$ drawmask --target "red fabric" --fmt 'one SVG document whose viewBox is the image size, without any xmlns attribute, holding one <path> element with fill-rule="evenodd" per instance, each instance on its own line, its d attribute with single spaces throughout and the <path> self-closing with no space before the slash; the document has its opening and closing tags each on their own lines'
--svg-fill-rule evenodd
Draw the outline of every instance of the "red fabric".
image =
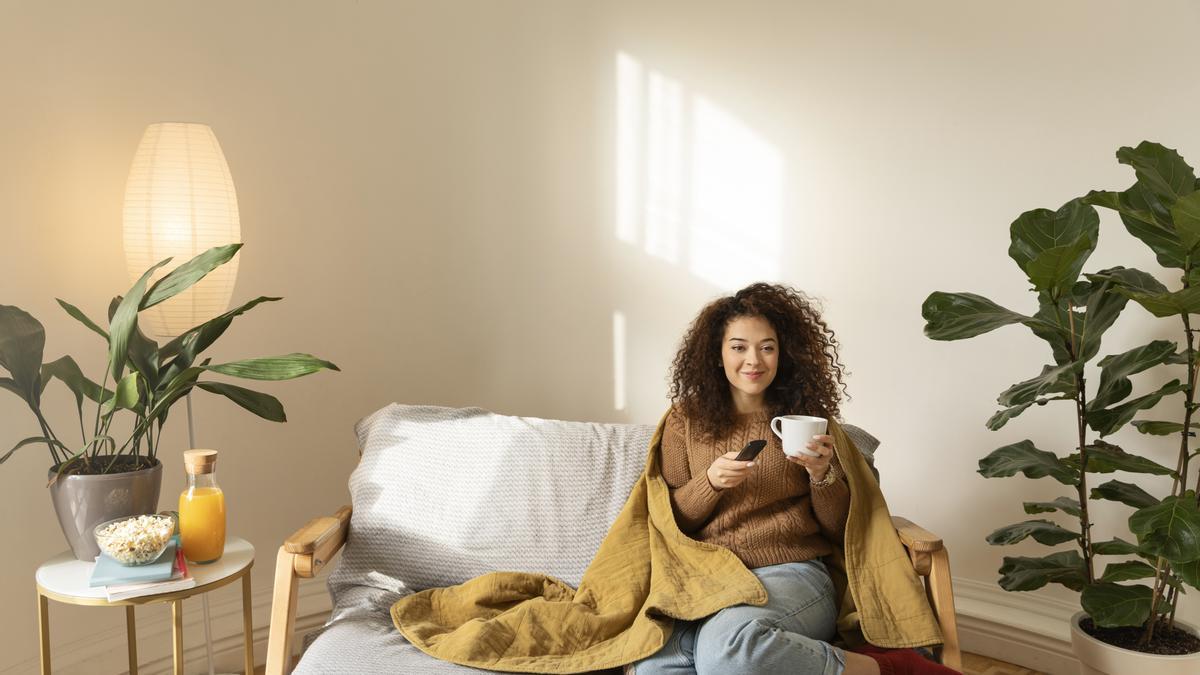
<svg viewBox="0 0 1200 675">
<path fill-rule="evenodd" d="M 918 652 L 908 649 L 898 649 L 892 650 L 879 648 L 872 645 L 865 645 L 852 651 L 867 655 L 878 663 L 882 675 L 959 675 L 958 672 L 922 657 Z"/>
</svg>

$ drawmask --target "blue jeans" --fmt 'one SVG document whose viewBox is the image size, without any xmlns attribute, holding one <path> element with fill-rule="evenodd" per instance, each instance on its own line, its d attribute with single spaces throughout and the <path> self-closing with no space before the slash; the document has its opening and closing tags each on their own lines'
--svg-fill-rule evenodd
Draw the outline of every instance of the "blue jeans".
<svg viewBox="0 0 1200 675">
<path fill-rule="evenodd" d="M 841 675 L 845 665 L 844 653 L 827 642 L 835 636 L 837 611 L 834 588 L 825 565 L 819 560 L 755 568 L 751 571 L 762 581 L 768 595 L 767 605 L 760 607 L 742 604 L 726 608 L 708 617 L 693 621 L 676 621 L 671 637 L 659 652 L 635 664 L 635 675 L 691 675 L 753 673 L 757 675 L 802 674 Z"/>
</svg>

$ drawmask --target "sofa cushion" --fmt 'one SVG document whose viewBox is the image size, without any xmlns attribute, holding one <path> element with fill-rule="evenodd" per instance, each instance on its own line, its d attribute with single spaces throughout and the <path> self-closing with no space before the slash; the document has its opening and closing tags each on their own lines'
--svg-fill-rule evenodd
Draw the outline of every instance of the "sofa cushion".
<svg viewBox="0 0 1200 675">
<path fill-rule="evenodd" d="M 654 426 L 562 421 L 500 415 L 477 408 L 462 409 L 392 404 L 361 420 L 356 428 L 363 457 L 349 480 L 353 509 L 349 539 L 329 583 L 334 602 L 334 619 L 384 612 L 399 597 L 424 588 L 454 585 L 483 574 L 499 570 L 544 573 L 576 586 L 643 468 Z"/>
</svg>

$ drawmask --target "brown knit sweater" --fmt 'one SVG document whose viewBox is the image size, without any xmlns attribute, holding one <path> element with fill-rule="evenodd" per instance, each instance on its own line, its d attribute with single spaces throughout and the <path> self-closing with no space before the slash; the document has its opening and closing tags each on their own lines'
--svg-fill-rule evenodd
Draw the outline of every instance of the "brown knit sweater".
<svg viewBox="0 0 1200 675">
<path fill-rule="evenodd" d="M 841 543 L 849 506 L 849 487 L 835 455 L 830 470 L 837 470 L 839 478 L 828 487 L 811 487 L 806 469 L 787 461 L 778 438 L 771 430 L 769 412 L 737 414 L 737 424 L 730 437 L 717 443 L 707 442 L 675 408 L 668 415 L 661 444 L 663 475 L 670 489 L 672 505 L 678 526 L 695 539 L 729 548 L 749 568 L 813 559 L 833 552 L 831 542 Z M 707 469 L 718 456 L 740 449 L 755 438 L 769 441 L 759 455 L 747 479 L 734 488 L 717 490 L 708 482 Z"/>
</svg>

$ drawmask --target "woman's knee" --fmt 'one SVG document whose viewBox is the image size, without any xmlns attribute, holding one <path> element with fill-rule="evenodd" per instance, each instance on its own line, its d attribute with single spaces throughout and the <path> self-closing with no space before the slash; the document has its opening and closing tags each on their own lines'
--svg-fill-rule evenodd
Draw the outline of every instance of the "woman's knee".
<svg viewBox="0 0 1200 675">
<path fill-rule="evenodd" d="M 697 634 L 694 649 L 695 664 L 698 675 L 709 673 L 750 673 L 757 654 L 761 653 L 764 640 L 768 638 L 771 632 L 777 630 L 767 621 L 761 618 L 731 625 L 731 622 L 721 621 L 718 615 L 703 625 Z"/>
</svg>

